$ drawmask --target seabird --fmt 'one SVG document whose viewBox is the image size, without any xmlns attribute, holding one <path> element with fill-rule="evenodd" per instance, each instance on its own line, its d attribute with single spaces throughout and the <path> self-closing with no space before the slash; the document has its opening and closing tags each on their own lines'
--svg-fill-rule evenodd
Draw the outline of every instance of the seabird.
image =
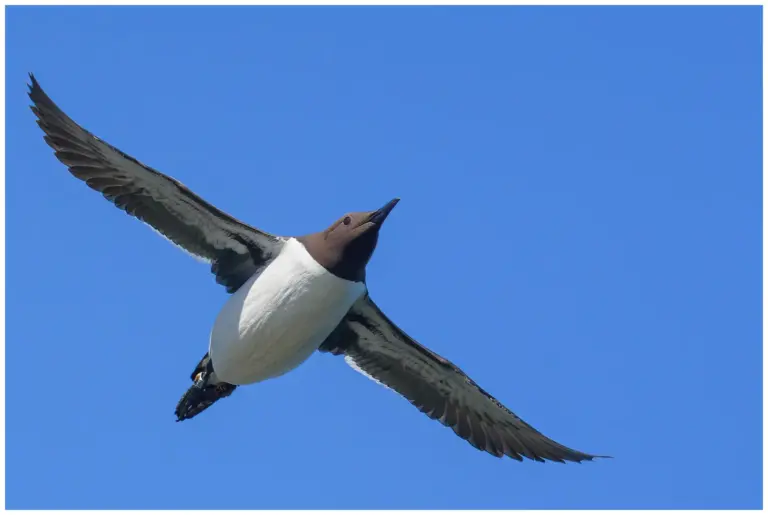
<svg viewBox="0 0 768 515">
<path fill-rule="evenodd" d="M 177 422 L 194 417 L 241 386 L 259 382 L 285 374 L 300 365 L 316 351 L 342 356 L 352 368 L 401 395 L 427 416 L 440 422 L 479 450 L 522 461 L 524 457 L 535 461 L 579 462 L 605 456 L 590 455 L 558 444 L 529 425 L 480 387 L 452 362 L 425 348 L 390 321 L 369 296 L 366 284 L 366 266 L 377 244 L 380 229 L 399 199 L 393 199 L 375 211 L 346 213 L 322 231 L 298 237 L 276 236 L 250 226 L 210 205 L 178 181 L 151 168 L 85 130 L 62 111 L 41 88 L 32 73 L 29 98 L 46 142 L 70 172 L 119 208 L 145 223 L 183 250 L 208 262 L 217 281 L 231 294 L 215 320 L 210 335 L 208 351 L 190 375 L 193 383 L 176 407 Z"/>
</svg>

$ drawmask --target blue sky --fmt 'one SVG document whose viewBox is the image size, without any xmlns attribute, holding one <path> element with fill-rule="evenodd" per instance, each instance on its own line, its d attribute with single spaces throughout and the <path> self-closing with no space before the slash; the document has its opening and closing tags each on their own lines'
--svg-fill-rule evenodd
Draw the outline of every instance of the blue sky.
<svg viewBox="0 0 768 515">
<path fill-rule="evenodd" d="M 6 491 L 8 508 L 759 508 L 762 500 L 761 291 L 761 8 L 20 8 L 7 9 L 7 308 Z M 533 426 L 568 446 L 616 459 L 580 465 L 519 463 L 482 454 L 397 396 L 354 372 L 340 358 L 319 354 L 285 377 L 243 388 L 190 422 L 175 424 L 173 410 L 206 346 L 211 323 L 227 297 L 207 269 L 122 213 L 68 174 L 43 141 L 25 97 L 29 71 L 73 118 L 110 143 L 181 181 L 222 210 L 275 234 L 301 234 L 321 229 L 345 211 L 374 209 L 395 195 L 403 198 L 385 227 L 368 273 L 371 296 L 405 331 L 446 357 Z"/>
</svg>

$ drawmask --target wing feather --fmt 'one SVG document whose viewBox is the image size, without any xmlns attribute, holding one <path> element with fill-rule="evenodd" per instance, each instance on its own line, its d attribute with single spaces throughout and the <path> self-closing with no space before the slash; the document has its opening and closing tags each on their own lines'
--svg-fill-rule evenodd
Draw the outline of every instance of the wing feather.
<svg viewBox="0 0 768 515">
<path fill-rule="evenodd" d="M 44 139 L 54 150 L 57 159 L 67 166 L 70 172 L 119 208 L 148 225 L 175 245 L 196 257 L 211 264 L 212 271 L 229 292 L 235 291 L 250 277 L 276 256 L 283 244 L 284 239 L 259 230 L 241 222 L 206 202 L 178 181 L 155 170 L 97 137 L 76 123 L 59 108 L 42 89 L 34 76 L 30 75 L 31 82 L 29 94 L 38 124 L 45 134 Z"/>
<path fill-rule="evenodd" d="M 506 455 L 521 462 L 523 457 L 536 461 L 579 462 L 600 457 L 571 449 L 549 439 L 517 416 L 479 386 L 454 364 L 417 343 L 387 318 L 367 295 L 356 303 L 342 322 L 321 347 L 321 351 L 344 356 L 346 361 L 363 374 L 397 392 L 429 417 L 452 429 L 458 436 L 477 448 L 498 457 Z"/>
</svg>

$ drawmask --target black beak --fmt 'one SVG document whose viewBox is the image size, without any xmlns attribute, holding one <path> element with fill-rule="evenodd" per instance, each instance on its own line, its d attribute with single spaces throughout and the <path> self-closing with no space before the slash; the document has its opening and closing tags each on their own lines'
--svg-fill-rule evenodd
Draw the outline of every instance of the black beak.
<svg viewBox="0 0 768 515">
<path fill-rule="evenodd" d="M 401 200 L 398 198 L 394 198 L 377 211 L 373 212 L 367 222 L 372 222 L 378 225 L 381 225 L 387 217 L 391 211 L 397 204 Z"/>
</svg>

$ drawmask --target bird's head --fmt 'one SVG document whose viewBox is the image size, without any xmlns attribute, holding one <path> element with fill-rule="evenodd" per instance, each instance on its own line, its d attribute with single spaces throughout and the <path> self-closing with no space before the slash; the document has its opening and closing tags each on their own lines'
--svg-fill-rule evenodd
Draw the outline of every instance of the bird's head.
<svg viewBox="0 0 768 515">
<path fill-rule="evenodd" d="M 380 228 L 394 207 L 399 202 L 399 198 L 395 198 L 376 211 L 348 213 L 339 218 L 324 231 L 305 236 L 300 239 L 314 259 L 330 272 L 339 277 L 354 281 L 363 281 L 365 277 L 365 268 L 375 249 Z"/>
</svg>

